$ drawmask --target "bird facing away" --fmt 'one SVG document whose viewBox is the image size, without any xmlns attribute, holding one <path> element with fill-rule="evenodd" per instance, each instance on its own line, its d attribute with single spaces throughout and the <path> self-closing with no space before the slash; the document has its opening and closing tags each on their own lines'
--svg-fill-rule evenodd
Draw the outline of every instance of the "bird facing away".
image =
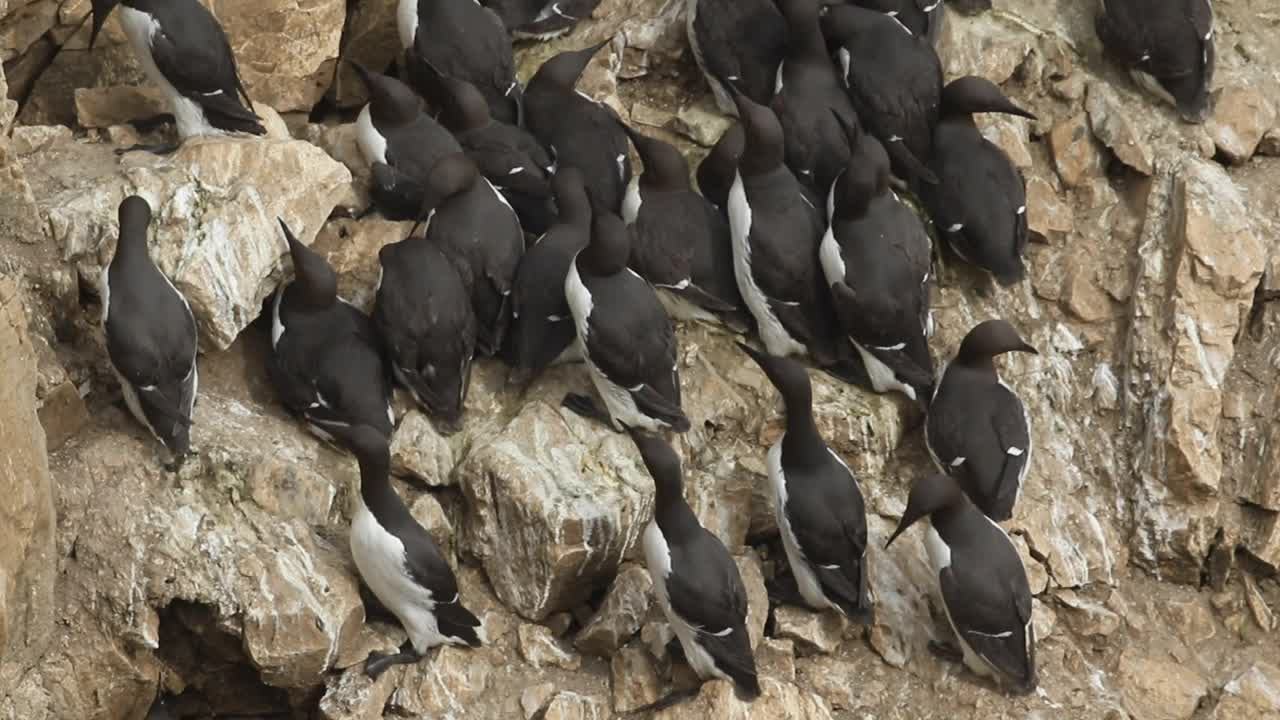
<svg viewBox="0 0 1280 720">
<path fill-rule="evenodd" d="M 645 135 L 623 124 L 624 128 L 635 146 L 644 165 L 644 174 L 632 178 L 623 207 L 623 218 L 629 227 L 632 239 L 630 266 L 659 290 L 659 297 L 674 319 L 719 322 L 720 315 L 733 316 L 745 311 L 737 286 L 734 271 L 731 233 L 727 218 L 691 187 L 688 163 L 676 147 Z"/>
<path fill-rule="evenodd" d="M 295 270 L 295 278 L 278 286 L 272 308 L 272 353 L 269 365 L 271 381 L 283 405 L 302 419 L 316 436 L 350 449 L 352 427 L 368 424 L 389 438 L 395 419 L 390 405 L 392 389 L 376 328 L 365 314 L 337 296 L 337 276 L 323 257 L 300 242 L 282 220 L 279 220 Z"/>
<path fill-rule="evenodd" d="M 257 115 L 239 77 L 236 61 L 221 24 L 198 0 L 92 0 L 91 48 L 111 12 L 119 5 L 121 24 L 136 57 L 146 73 L 168 99 L 175 118 L 178 142 L 149 145 L 142 144 L 116 151 L 144 150 L 159 154 L 167 154 L 177 149 L 182 141 L 192 137 L 239 132 L 263 136 L 266 131 Z"/>
<path fill-rule="evenodd" d="M 1034 115 L 1016 106 L 991 82 L 973 75 L 955 79 L 944 88 L 942 99 L 942 116 L 936 127 L 928 167 L 938 180 L 937 184 L 919 183 L 914 188 L 928 211 L 940 235 L 961 258 L 991 274 L 1000 285 L 1012 285 L 1025 278 L 1026 271 L 1022 257 L 1028 238 L 1025 184 L 1021 174 L 1002 150 L 980 134 L 971 115 L 980 112 L 999 112 L 1035 119 Z"/>
<path fill-rule="evenodd" d="M 702 527 L 683 497 L 681 461 L 669 444 L 659 436 L 633 429 L 630 433 L 655 484 L 654 517 L 643 532 L 642 545 L 658 603 L 680 643 L 686 659 L 701 680 L 722 679 L 732 683 L 739 697 L 750 702 L 761 694 L 746 620 L 748 615 L 748 598 L 737 565 L 719 539 Z"/>
<path fill-rule="evenodd" d="M 728 115 L 737 115 L 737 109 L 727 85 L 733 85 L 758 104 L 767 104 L 773 95 L 777 69 L 786 52 L 787 34 L 786 23 L 773 0 L 686 0 L 686 28 L 689 44 L 696 63 L 704 75 L 720 110 Z"/>
<path fill-rule="evenodd" d="M 950 654 L 976 674 L 991 677 L 1017 695 L 1034 692 L 1037 685 L 1035 634 L 1032 618 L 1032 596 L 1021 559 L 1006 532 L 975 507 L 951 478 L 940 473 L 919 479 L 911 489 L 905 511 L 898 526 L 886 544 L 886 548 L 906 529 L 923 518 L 930 521 L 923 538 L 930 565 L 938 584 L 942 604 L 961 651 Z"/>
<path fill-rule="evenodd" d="M 518 266 L 512 301 L 512 366 L 528 380 L 559 360 L 581 354 L 575 351 L 577 337 L 574 322 L 564 291 L 565 278 L 574 259 L 590 240 L 592 215 L 581 172 L 569 166 L 551 177 L 558 214 L 555 223 L 526 250 Z"/>
<path fill-rule="evenodd" d="M 483 97 L 472 83 L 440 74 L 438 81 L 442 94 L 436 101 L 441 109 L 438 119 L 454 136 L 485 178 L 497 188 L 514 208 L 525 231 L 537 235 L 544 234 L 555 216 L 550 203 L 550 177 L 553 171 L 553 165 L 549 154 L 528 130 L 492 118 Z"/>
<path fill-rule="evenodd" d="M 432 538 L 413 516 L 389 481 L 390 460 L 387 439 L 379 430 L 366 426 L 355 426 L 350 433 L 351 448 L 358 459 L 360 474 L 360 493 L 356 496 L 350 531 L 350 546 L 360 577 L 382 604 L 399 619 L 409 638 L 395 654 L 370 653 L 366 663 L 366 674 L 375 679 L 392 665 L 418 662 L 430 648 L 445 644 L 479 647 L 485 639 L 481 621 L 462 604 L 456 578 L 449 564 Z"/>
<path fill-rule="evenodd" d="M 459 269 L 467 263 L 447 246 L 420 236 L 412 236 L 402 241 L 384 246 L 379 252 L 381 272 L 371 317 L 382 339 L 396 380 L 409 391 L 415 402 L 436 420 L 442 432 L 449 434 L 460 429 L 464 403 L 468 389 L 476 342 L 476 320 L 471 301 L 471 294 Z"/>
<path fill-rule="evenodd" d="M 439 160 L 448 155 L 462 151 L 462 147 L 451 133 L 424 112 L 423 102 L 409 86 L 389 76 L 369 71 L 359 64 L 352 61 L 352 67 L 368 89 L 369 101 L 361 110 L 356 121 L 356 141 L 362 156 L 372 169 L 371 195 L 374 207 L 387 219 L 398 220 L 417 219 L 429 174 Z"/>
<path fill-rule="evenodd" d="M 426 68 L 428 64 L 447 76 L 463 79 L 473 84 L 486 99 L 493 117 L 507 123 L 522 124 L 521 89 L 516 77 L 512 46 L 506 30 L 498 16 L 475 0 L 398 0 L 396 20 L 399 38 L 406 55 L 407 79 L 423 96 L 432 97 L 435 74 Z"/>
<path fill-rule="evenodd" d="M 1129 71 L 1137 84 L 1174 107 L 1187 123 L 1204 123 L 1212 110 L 1211 94 L 1216 58 L 1213 30 L 1214 17 L 1210 0 L 1100 0 L 1094 27 L 1107 52 Z"/>
<path fill-rule="evenodd" d="M 732 238 L 735 276 L 745 304 L 755 318 L 761 339 L 770 354 L 783 356 L 811 354 L 819 365 L 834 365 L 838 359 L 834 344 L 838 330 L 817 254 L 825 226 L 822 215 L 807 196 L 803 185 L 784 163 L 782 126 L 772 111 L 735 92 L 745 139 L 744 147 L 727 203 Z"/>
<path fill-rule="evenodd" d="M 620 213 L 625 189 L 632 176 L 627 139 L 612 109 L 575 90 L 575 85 L 593 56 L 610 41 L 606 41 L 580 50 L 563 52 L 544 63 L 530 80 L 526 94 L 526 112 L 528 128 L 551 154 L 556 167 L 576 167 L 582 172 L 594 212 Z"/>
<path fill-rule="evenodd" d="M 868 585 L 869 564 L 865 503 L 854 474 L 843 460 L 830 449 L 818 431 L 812 412 L 812 387 L 805 368 L 791 359 L 768 355 L 740 342 L 739 346 L 760 366 L 784 400 L 787 429 L 767 453 L 769 491 L 787 559 L 804 601 L 815 610 L 833 609 L 855 622 L 870 623 L 873 612 Z"/>
<path fill-rule="evenodd" d="M 470 289 L 477 322 L 477 352 L 486 357 L 495 355 L 503 345 L 510 320 L 510 295 L 519 261 L 524 249 L 524 236 L 515 212 L 498 191 L 481 175 L 473 162 L 462 152 L 442 158 L 430 172 L 419 216 L 427 223 L 426 235 L 428 239 L 447 247 L 457 257 L 463 259 L 463 279 Z"/>
<path fill-rule="evenodd" d="M 820 247 L 820 259 L 840 325 L 859 354 L 875 392 L 896 390 L 923 404 L 933 391 L 933 364 L 926 337 L 929 316 L 931 243 L 919 217 L 901 202 L 889 187 L 890 159 L 876 138 L 866 133 L 851 139 L 852 152 L 848 166 L 832 186 L 828 202 L 828 228 Z"/>
<path fill-rule="evenodd" d="M 592 233 L 588 246 L 577 254 L 564 281 L 565 295 L 592 382 L 605 404 L 602 410 L 589 395 L 567 394 L 562 404 L 581 416 L 597 420 L 614 429 L 641 428 L 654 431 L 669 429 L 679 432 L 687 432 L 691 424 L 682 409 L 677 356 L 677 343 L 672 323 L 651 285 L 627 266 L 631 246 L 625 225 L 618 216 L 596 212 L 592 219 Z"/>
<path fill-rule="evenodd" d="M 197 324 L 185 298 L 151 260 L 147 239 L 151 216 L 151 206 L 140 196 L 129 196 L 118 206 L 119 237 L 113 258 L 101 275 L 102 314 L 100 318 L 112 369 L 120 382 L 125 402 L 134 417 L 156 437 L 179 460 L 188 453 L 192 414 L 198 390 L 197 353 Z"/>
<path fill-rule="evenodd" d="M 1030 466 L 1032 442 L 1025 406 L 1015 393 L 999 379 L 994 362 L 996 356 L 1009 352 L 1037 353 L 1007 321 L 997 319 L 983 322 L 973 328 L 963 340 L 955 358 L 946 366 L 929 407 L 926 422 L 926 444 L 938 468 L 955 479 L 977 507 L 997 522 L 1011 518 L 1023 481 Z"/>
</svg>

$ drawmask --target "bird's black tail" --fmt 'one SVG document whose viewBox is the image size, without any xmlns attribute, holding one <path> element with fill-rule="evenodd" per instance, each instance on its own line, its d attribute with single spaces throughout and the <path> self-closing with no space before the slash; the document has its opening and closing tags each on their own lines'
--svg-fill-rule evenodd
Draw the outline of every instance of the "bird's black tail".
<svg viewBox="0 0 1280 720">
<path fill-rule="evenodd" d="M 483 643 L 481 621 L 458 601 L 450 603 L 441 603 L 436 606 L 435 613 L 440 634 L 448 638 L 455 639 L 471 647 L 478 647 Z"/>
</svg>

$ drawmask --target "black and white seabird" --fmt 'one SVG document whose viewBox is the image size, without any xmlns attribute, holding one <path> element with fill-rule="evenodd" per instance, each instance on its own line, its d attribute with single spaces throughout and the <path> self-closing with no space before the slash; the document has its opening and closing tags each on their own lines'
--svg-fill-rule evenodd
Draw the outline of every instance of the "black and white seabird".
<svg viewBox="0 0 1280 720">
<path fill-rule="evenodd" d="M 735 94 L 746 142 L 728 199 L 736 281 L 745 304 L 756 319 L 759 335 L 770 355 L 812 355 L 819 365 L 827 366 L 836 363 L 836 323 L 818 256 L 818 247 L 825 230 L 822 214 L 807 197 L 804 187 L 784 162 L 782 127 L 771 111 L 740 94 Z"/>
<path fill-rule="evenodd" d="M 482 0 L 482 4 L 497 14 L 513 37 L 519 39 L 549 40 L 563 35 L 573 29 L 580 20 L 589 18 L 601 0 Z"/>
<path fill-rule="evenodd" d="M 786 163 L 819 198 L 828 191 L 833 180 L 844 168 L 850 154 L 845 134 L 835 117 L 841 118 L 848 126 L 858 127 L 858 117 L 829 54 L 820 26 L 820 0 L 776 0 L 787 23 L 787 52 L 777 69 L 774 95 L 770 106 L 777 116 L 784 133 Z"/>
<path fill-rule="evenodd" d="M 935 128 L 928 166 L 938 180 L 937 184 L 918 183 L 914 189 L 929 212 L 938 232 L 961 258 L 991 273 L 999 284 L 1009 285 L 1022 281 L 1026 273 L 1022 257 L 1028 238 L 1025 185 L 1023 177 L 1004 152 L 980 134 L 971 115 L 978 112 L 1000 112 L 1035 119 L 1034 115 L 1016 106 L 991 82 L 974 75 L 955 79 L 944 88 L 942 100 L 942 116 Z"/>
<path fill-rule="evenodd" d="M 493 117 L 505 123 L 521 124 L 521 89 L 516 77 L 512 46 L 506 30 L 498 16 L 475 0 L 398 0 L 396 20 L 401 47 L 406 53 L 407 76 L 424 96 L 430 97 L 435 94 L 431 84 L 437 75 L 423 66 L 429 64 L 445 75 L 465 80 L 473 84 L 486 99 Z"/>
<path fill-rule="evenodd" d="M 596 52 L 607 44 L 608 40 L 581 50 L 564 52 L 545 62 L 529 82 L 525 99 L 528 128 L 549 151 L 557 167 L 576 167 L 582 172 L 594 212 L 620 213 L 625 190 L 632 173 L 626 135 L 619 126 L 617 117 L 609 107 L 592 99 L 573 87 Z"/>
<path fill-rule="evenodd" d="M 889 159 L 881 143 L 868 133 L 851 140 L 853 149 L 847 169 L 833 184 L 828 200 L 828 228 L 820 247 L 820 260 L 840 325 L 860 355 L 875 392 L 901 391 L 913 400 L 926 401 L 933 388 L 933 366 L 926 335 L 929 318 L 931 243 L 920 218 L 889 189 Z"/>
<path fill-rule="evenodd" d="M 380 274 L 371 318 L 382 339 L 395 378 L 427 413 L 438 419 L 446 433 L 460 429 L 464 402 L 468 388 L 476 343 L 477 325 L 469 288 L 462 278 L 467 260 L 456 255 L 450 247 L 425 237 L 413 236 L 385 246 L 379 251 Z"/>
<path fill-rule="evenodd" d="M 631 248 L 626 227 L 618 216 L 597 211 L 593 216 L 590 242 L 575 258 L 564 281 L 564 291 L 591 379 L 604 403 L 603 409 L 588 395 L 566 394 L 564 405 L 581 416 L 597 419 L 615 429 L 639 428 L 654 431 L 667 429 L 685 433 L 691 426 L 681 407 L 681 392 L 677 362 L 677 344 L 672 323 L 651 285 L 627 266 Z"/>
<path fill-rule="evenodd" d="M 189 434 L 198 386 L 196 321 L 184 296 L 154 264 L 148 252 L 148 232 L 152 208 L 139 196 L 128 196 L 118 208 L 119 237 L 112 261 L 103 269 L 100 280 L 102 306 L 101 323 L 105 335 L 110 364 L 119 381 L 126 404 L 134 417 L 168 448 L 178 461 L 189 451 Z"/>
<path fill-rule="evenodd" d="M 681 459 L 666 441 L 656 435 L 633 430 L 631 434 L 655 486 L 654 516 L 641 537 L 646 564 L 653 581 L 656 598 L 679 642 L 687 662 L 702 680 L 721 679 L 731 682 L 740 698 L 754 701 L 761 693 L 747 626 L 748 597 L 736 563 L 718 538 L 701 526 L 683 497 Z"/>
<path fill-rule="evenodd" d="M 1211 92 L 1215 67 L 1214 18 L 1210 0 L 1100 0 L 1095 25 L 1096 31 L 1106 50 L 1128 69 L 1138 84 L 1162 100 L 1174 106 L 1186 122 L 1203 123 L 1211 113 Z"/>
<path fill-rule="evenodd" d="M 495 355 L 502 346 L 510 319 L 510 296 L 518 264 L 524 249 L 524 235 L 515 212 L 498 191 L 482 176 L 474 163 L 462 152 L 441 158 L 428 176 L 425 196 L 420 214 L 427 223 L 426 236 L 429 240 L 447 246 L 452 254 L 464 260 L 463 276 L 470 290 L 477 323 L 477 352 L 486 358 Z"/>
<path fill-rule="evenodd" d="M 1017 695 L 1036 691 L 1035 629 L 1032 623 L 1032 596 L 1021 559 L 1007 534 L 973 505 L 951 477 L 937 473 L 918 480 L 910 491 L 907 506 L 899 525 L 886 544 L 891 544 L 904 530 L 924 517 L 930 520 L 923 539 L 931 567 L 937 577 L 942 603 L 951 627 L 959 643 L 964 664 L 976 674 L 991 677 Z"/>
<path fill-rule="evenodd" d="M 924 163 L 929 156 L 934 128 L 939 118 L 944 74 L 938 56 L 927 40 L 913 35 L 892 16 L 856 5 L 833 7 L 822 18 L 822 31 L 839 64 L 841 79 L 863 128 L 881 142 L 891 158 L 895 176 L 910 181 L 937 182 Z"/>
<path fill-rule="evenodd" d="M 728 220 L 711 203 L 691 188 L 688 162 L 678 149 L 667 143 L 640 133 L 624 124 L 623 128 L 632 140 L 644 165 L 644 173 L 631 179 L 623 207 L 623 219 L 629 226 L 632 240 L 630 266 L 659 290 L 659 297 L 673 318 L 719 322 L 719 315 L 745 311 L 734 275 L 732 242 Z"/>
<path fill-rule="evenodd" d="M 901 24 L 912 35 L 923 38 L 932 46 L 937 43 L 944 20 L 944 3 L 940 0 L 822 0 L 825 4 L 834 6 L 851 5 L 878 12 L 892 18 Z"/>
<path fill-rule="evenodd" d="M 269 365 L 271 380 L 284 406 L 305 421 L 309 429 L 322 439 L 350 448 L 352 427 L 367 424 L 389 437 L 395 420 L 390 404 L 392 389 L 376 330 L 369 318 L 337 295 L 337 277 L 323 257 L 300 242 L 282 220 L 279 220 L 294 264 L 295 278 L 278 286 L 272 308 L 272 354 Z"/>
<path fill-rule="evenodd" d="M 812 415 L 812 387 L 805 368 L 793 360 L 766 354 L 739 342 L 739 346 L 760 366 L 784 400 L 786 412 L 786 431 L 767 453 L 769 491 L 787 559 L 804 601 L 817 610 L 831 608 L 855 622 L 869 623 L 874 612 L 868 586 L 867 531 L 864 499 L 851 468 L 823 441 Z"/>
<path fill-rule="evenodd" d="M 262 135 L 266 132 L 240 80 L 234 56 L 220 22 L 197 0 L 92 0 L 91 48 L 107 18 L 117 5 L 121 5 L 120 22 L 136 57 L 146 73 L 167 97 L 174 115 L 179 142 L 191 137 L 239 132 Z M 118 151 L 145 150 L 162 154 L 176 150 L 180 143 L 140 145 Z"/>
<path fill-rule="evenodd" d="M 387 218 L 397 220 L 416 219 L 421 204 L 427 176 L 438 160 L 449 154 L 461 152 L 462 148 L 450 132 L 424 112 L 422 100 L 410 87 L 392 77 L 370 71 L 352 61 L 353 67 L 368 89 L 369 101 L 360 111 L 356 124 L 356 142 L 364 159 L 374 169 L 371 193 L 374 206 Z"/>
<path fill-rule="evenodd" d="M 978 508 L 997 522 L 1010 519 L 1031 460 L 1032 440 L 1025 406 L 1015 393 L 999 379 L 993 357 L 1008 352 L 1038 353 L 1008 322 L 996 319 L 977 324 L 965 337 L 955 357 L 945 368 L 928 409 L 926 424 L 926 443 L 936 466 L 956 479 Z"/>
<path fill-rule="evenodd" d="M 369 653 L 365 669 L 368 676 L 376 678 L 392 665 L 418 662 L 432 647 L 447 644 L 477 647 L 485 640 L 482 622 L 462 604 L 456 578 L 449 564 L 432 538 L 416 520 L 389 481 L 390 458 L 387 438 L 375 428 L 356 426 L 350 432 L 351 447 L 358 460 L 360 472 L 360 492 L 356 497 L 349 538 L 351 552 L 361 578 L 379 601 L 399 619 L 408 636 L 407 643 L 395 654 Z"/>
<path fill-rule="evenodd" d="M 439 76 L 441 112 L 438 119 L 451 132 L 487 180 L 498 188 L 515 210 L 525 231 L 537 235 L 546 232 L 554 218 L 550 202 L 551 194 L 550 181 L 553 165 L 549 154 L 528 130 L 493 119 L 483 98 L 470 82 L 446 76 Z"/>
<path fill-rule="evenodd" d="M 574 258 L 590 242 L 592 213 L 580 171 L 568 166 L 551 177 L 558 217 L 554 224 L 526 250 L 519 263 L 512 298 L 512 365 L 529 379 L 559 360 L 574 358 L 577 334 L 564 289 L 564 282 Z"/>
<path fill-rule="evenodd" d="M 726 114 L 736 115 L 737 109 L 726 83 L 731 83 L 755 102 L 765 104 L 773 97 L 777 69 L 786 52 L 786 23 L 773 0 L 687 0 L 686 15 L 688 39 L 695 61 L 705 76 L 718 106 Z"/>
<path fill-rule="evenodd" d="M 745 142 L 745 135 L 740 123 L 735 123 L 724 132 L 709 153 L 705 156 L 697 167 L 695 175 L 699 192 L 723 214 L 727 217 L 727 203 L 729 192 L 734 180 Z"/>
</svg>

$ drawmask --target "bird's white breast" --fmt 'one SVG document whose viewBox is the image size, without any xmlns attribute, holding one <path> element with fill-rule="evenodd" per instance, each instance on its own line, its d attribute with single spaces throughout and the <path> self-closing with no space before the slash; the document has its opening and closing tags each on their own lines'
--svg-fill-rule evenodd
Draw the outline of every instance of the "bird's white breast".
<svg viewBox="0 0 1280 720">
<path fill-rule="evenodd" d="M 829 608 L 839 609 L 837 605 L 829 600 L 796 537 L 786 510 L 788 495 L 787 483 L 782 464 L 782 439 L 780 438 L 768 451 L 766 461 L 771 499 L 775 512 L 775 517 L 783 542 L 784 550 L 801 595 L 812 608 L 819 610 Z"/>
<path fill-rule="evenodd" d="M 415 581 L 406 570 L 404 545 L 398 538 L 384 529 L 361 499 L 357 498 L 351 526 L 350 543 L 352 554 L 361 577 L 380 602 L 397 616 L 404 626 L 416 650 L 420 652 L 447 641 L 439 632 L 434 613 L 435 602 L 430 591 Z"/>
<path fill-rule="evenodd" d="M 627 225 L 633 224 L 637 218 L 642 204 L 642 199 L 639 187 L 639 176 L 634 174 L 628 183 L 622 206 L 622 218 Z"/>
<path fill-rule="evenodd" d="M 747 198 L 743 179 L 740 173 L 735 173 L 734 181 L 730 189 L 727 202 L 731 233 L 735 275 L 739 289 L 745 303 L 759 324 L 759 334 L 769 353 L 781 356 L 806 354 L 806 348 L 790 336 L 769 306 L 769 300 L 754 278 L 751 265 L 751 231 L 753 223 L 752 211 Z"/>
<path fill-rule="evenodd" d="M 951 566 L 951 549 L 930 523 L 927 528 L 924 539 L 927 554 L 935 576 Z"/>
<path fill-rule="evenodd" d="M 397 27 L 402 49 L 409 49 L 413 44 L 418 24 L 418 0 L 400 0 L 397 9 Z"/>
<path fill-rule="evenodd" d="M 356 126 L 356 136 L 357 144 L 365 161 L 371 165 L 376 162 L 386 163 L 386 151 L 387 143 L 385 137 L 377 130 L 372 121 L 371 116 L 370 105 L 366 104 L 358 116 Z"/>
</svg>

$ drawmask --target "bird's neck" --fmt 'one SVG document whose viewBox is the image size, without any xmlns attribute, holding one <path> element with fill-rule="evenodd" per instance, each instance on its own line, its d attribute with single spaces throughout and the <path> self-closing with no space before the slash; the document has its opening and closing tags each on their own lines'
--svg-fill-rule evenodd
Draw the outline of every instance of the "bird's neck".
<svg viewBox="0 0 1280 720">
<path fill-rule="evenodd" d="M 798 461 L 823 457 L 827 451 L 827 447 L 818 430 L 811 411 L 807 409 L 794 411 L 788 407 L 787 414 L 786 431 L 782 440 L 782 450 L 787 457 Z"/>
<path fill-rule="evenodd" d="M 664 537 L 676 541 L 692 537 L 701 527 L 695 515 L 682 496 L 668 497 L 661 494 L 655 499 L 655 519 Z"/>
</svg>

